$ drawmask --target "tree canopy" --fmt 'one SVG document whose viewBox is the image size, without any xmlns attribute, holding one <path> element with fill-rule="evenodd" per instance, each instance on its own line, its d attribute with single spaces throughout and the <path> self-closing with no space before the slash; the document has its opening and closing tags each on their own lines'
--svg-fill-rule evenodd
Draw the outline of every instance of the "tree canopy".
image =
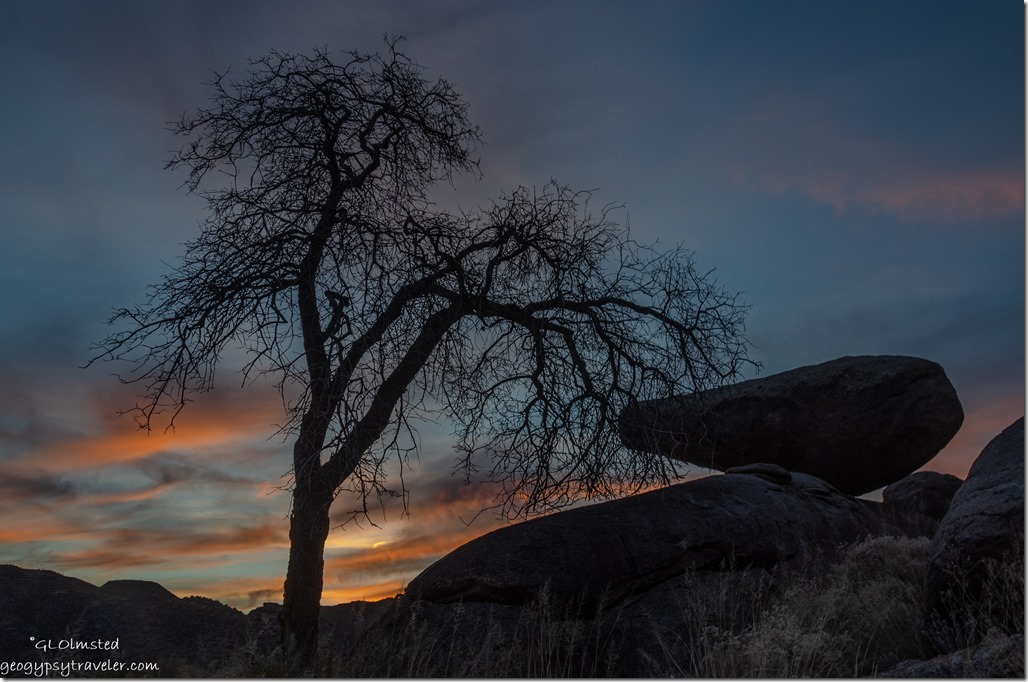
<svg viewBox="0 0 1028 682">
<path fill-rule="evenodd" d="M 215 79 L 211 104 L 179 120 L 173 130 L 189 141 L 167 165 L 187 171 L 186 187 L 206 200 L 209 210 L 198 237 L 186 245 L 184 260 L 152 288 L 146 303 L 114 314 L 115 331 L 101 344 L 98 358 L 126 360 L 132 367 L 123 380 L 143 384 L 137 417 L 147 428 L 162 409 L 177 415 L 194 392 L 211 389 L 218 365 L 229 349 L 245 350 L 244 377 L 272 376 L 285 397 L 287 433 L 294 439 L 290 566 L 286 584 L 286 619 L 304 620 L 290 605 L 321 598 L 321 558 L 332 499 L 345 488 L 366 496 L 386 491 L 386 462 L 407 457 L 403 434 L 421 414 L 441 414 L 454 425 L 457 469 L 501 484 L 498 505 L 510 516 L 554 509 L 580 497 L 615 496 L 674 476 L 673 464 L 657 456 L 628 452 L 617 439 L 617 415 L 631 401 L 708 388 L 737 375 L 747 359 L 743 325 L 745 309 L 681 248 L 662 251 L 635 243 L 607 205 L 593 213 L 589 194 L 552 182 L 538 189 L 520 187 L 473 212 L 444 210 L 427 200 L 435 183 L 477 169 L 478 129 L 467 120 L 468 105 L 447 81 L 427 81 L 423 69 L 389 43 L 385 56 L 351 53 L 339 64 L 324 50 L 309 57 L 275 52 L 255 62 L 242 80 Z M 317 583 L 295 598 L 291 589 L 315 571 Z"/>
</svg>

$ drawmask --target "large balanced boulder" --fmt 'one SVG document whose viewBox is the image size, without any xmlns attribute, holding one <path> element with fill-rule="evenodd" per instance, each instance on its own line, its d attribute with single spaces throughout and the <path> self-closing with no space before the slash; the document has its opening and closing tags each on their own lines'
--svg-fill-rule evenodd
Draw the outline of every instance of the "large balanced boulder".
<svg viewBox="0 0 1028 682">
<path fill-rule="evenodd" d="M 932 540 L 927 574 L 925 579 L 929 633 L 936 647 L 943 652 L 951 652 L 975 643 L 993 627 L 1008 632 L 1023 631 L 1024 605 L 1025 461 L 1024 422 L 1023 416 L 989 442 L 970 468 L 967 478 L 957 491 Z"/>
<path fill-rule="evenodd" d="M 881 531 L 882 518 L 862 504 L 811 475 L 785 473 L 772 466 L 770 475 L 759 468 L 695 480 L 623 499 L 578 508 L 495 530 L 460 547 L 430 566 L 407 585 L 406 597 L 440 603 L 464 601 L 523 605 L 537 598 L 545 589 L 550 600 L 618 604 L 669 579 L 689 572 L 758 569 L 770 570 L 782 564 L 830 554 L 837 548 Z"/>
<path fill-rule="evenodd" d="M 627 407 L 620 416 L 621 439 L 629 448 L 663 455 L 715 470 L 762 462 L 819 477 L 845 493 L 856 495 L 870 492 L 905 477 L 933 458 L 953 437 L 963 422 L 962 406 L 941 365 L 927 360 L 903 356 L 859 356 L 847 357 L 689 395 L 639 402 Z"/>
</svg>

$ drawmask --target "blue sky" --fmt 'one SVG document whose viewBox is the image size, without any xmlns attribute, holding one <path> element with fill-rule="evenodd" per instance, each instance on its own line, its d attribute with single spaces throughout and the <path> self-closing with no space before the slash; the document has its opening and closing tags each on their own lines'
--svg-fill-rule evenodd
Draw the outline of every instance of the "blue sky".
<svg viewBox="0 0 1028 682">
<path fill-rule="evenodd" d="M 246 608 L 277 597 L 285 567 L 287 494 L 276 490 L 288 468 L 289 446 L 271 437 L 281 416 L 273 394 L 261 388 L 242 390 L 228 365 L 216 391 L 189 407 L 175 433 L 144 436 L 116 410 L 132 406 L 133 396 L 112 378 L 113 365 L 81 369 L 113 308 L 138 303 L 195 232 L 204 208 L 163 165 L 177 144 L 164 124 L 206 101 L 212 71 L 236 70 L 270 50 L 380 50 L 383 34 L 406 35 L 404 51 L 463 92 L 484 135 L 480 181 L 465 179 L 436 197 L 445 206 L 481 204 L 519 185 L 540 186 L 552 179 L 595 192 L 596 203 L 619 202 L 637 240 L 694 248 L 698 264 L 752 306 L 746 327 L 764 375 L 849 354 L 910 354 L 940 362 L 965 405 L 965 424 L 952 443 L 925 468 L 962 475 L 988 439 L 1024 413 L 1024 6 L 1011 1 L 744 2 L 740 1 L 530 2 L 75 2 L 6 0 L 0 7 L 3 154 L 0 158 L 0 491 L 0 561 L 56 570 L 99 583 L 118 576 L 160 580 L 178 594 L 207 594 Z M 408 519 L 391 508 L 377 527 L 341 529 L 330 538 L 326 602 L 390 595 L 438 555 L 495 525 L 485 517 L 466 527 L 487 496 L 450 478 L 446 429 L 426 431 Z"/>
</svg>

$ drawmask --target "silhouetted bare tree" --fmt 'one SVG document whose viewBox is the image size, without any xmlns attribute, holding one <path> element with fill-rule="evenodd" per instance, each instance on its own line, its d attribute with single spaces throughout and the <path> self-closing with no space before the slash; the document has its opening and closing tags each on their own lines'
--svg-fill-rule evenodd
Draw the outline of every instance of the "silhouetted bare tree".
<svg viewBox="0 0 1028 682">
<path fill-rule="evenodd" d="M 685 251 L 658 252 L 639 246 L 604 212 L 589 213 L 587 195 L 553 183 L 538 191 L 520 188 L 478 212 L 452 214 L 433 209 L 425 194 L 436 181 L 477 168 L 472 155 L 480 133 L 467 119 L 467 105 L 446 81 L 426 81 L 422 69 L 389 42 L 385 56 L 352 53 L 340 64 L 322 50 L 309 57 L 276 53 L 254 62 L 244 80 L 215 79 L 212 103 L 174 126 L 189 142 L 168 164 L 189 169 L 187 188 L 205 198 L 210 210 L 199 237 L 187 244 L 184 261 L 153 288 L 143 306 L 117 311 L 111 323 L 122 326 L 99 345 L 97 359 L 120 359 L 133 364 L 124 380 L 146 386 L 137 414 L 145 428 L 162 409 L 177 415 L 192 392 L 211 389 L 217 364 L 230 343 L 249 352 L 242 370 L 248 380 L 271 373 L 284 396 L 293 448 L 289 559 L 281 614 L 284 650 L 306 665 L 315 653 L 330 505 L 341 490 L 354 490 L 364 498 L 387 492 L 384 471 L 392 457 L 406 458 L 405 435 L 418 415 L 441 412 L 456 425 L 457 467 L 501 483 L 497 506 L 509 516 L 547 510 L 584 496 L 610 497 L 675 477 L 674 465 L 659 457 L 625 452 L 615 432 L 618 413 L 629 401 L 715 385 L 737 374 L 747 355 L 742 330 L 744 307 L 701 272 Z"/>
</svg>

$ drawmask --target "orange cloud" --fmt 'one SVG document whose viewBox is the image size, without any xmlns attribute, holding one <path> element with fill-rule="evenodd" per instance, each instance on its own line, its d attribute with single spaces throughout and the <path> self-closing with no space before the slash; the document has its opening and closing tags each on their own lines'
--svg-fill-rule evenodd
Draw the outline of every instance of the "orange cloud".
<svg viewBox="0 0 1028 682">
<path fill-rule="evenodd" d="M 141 501 L 153 499 L 172 487 L 171 483 L 160 484 L 143 490 L 95 495 L 81 499 L 76 502 L 77 505 L 106 506 L 107 505 Z"/>
<path fill-rule="evenodd" d="M 248 400 L 242 405 L 224 401 L 205 400 L 201 397 L 196 405 L 186 409 L 178 418 L 175 429 L 164 432 L 157 430 L 148 432 L 135 426 L 128 417 L 105 421 L 106 430 L 99 434 L 69 440 L 41 448 L 30 455 L 33 465 L 48 471 L 65 471 L 135 461 L 167 450 L 204 450 L 248 439 L 266 439 L 276 431 L 275 423 L 285 419 L 278 400 Z"/>
<path fill-rule="evenodd" d="M 0 545 L 35 542 L 43 539 L 54 540 L 69 538 L 82 532 L 80 528 L 64 521 L 47 516 L 43 519 L 32 519 L 23 517 L 19 519 L 17 524 L 0 527 Z"/>
<path fill-rule="evenodd" d="M 240 553 L 282 550 L 288 546 L 286 527 L 268 523 L 250 527 L 202 529 L 196 532 L 181 528 L 169 530 L 122 528 L 106 531 L 82 531 L 76 539 L 92 546 L 81 550 L 56 551 L 50 555 L 53 565 L 72 567 L 115 568 L 173 563 L 189 556 L 192 565 L 207 558 L 220 565 L 230 563 L 229 557 L 238 562 Z"/>
</svg>

